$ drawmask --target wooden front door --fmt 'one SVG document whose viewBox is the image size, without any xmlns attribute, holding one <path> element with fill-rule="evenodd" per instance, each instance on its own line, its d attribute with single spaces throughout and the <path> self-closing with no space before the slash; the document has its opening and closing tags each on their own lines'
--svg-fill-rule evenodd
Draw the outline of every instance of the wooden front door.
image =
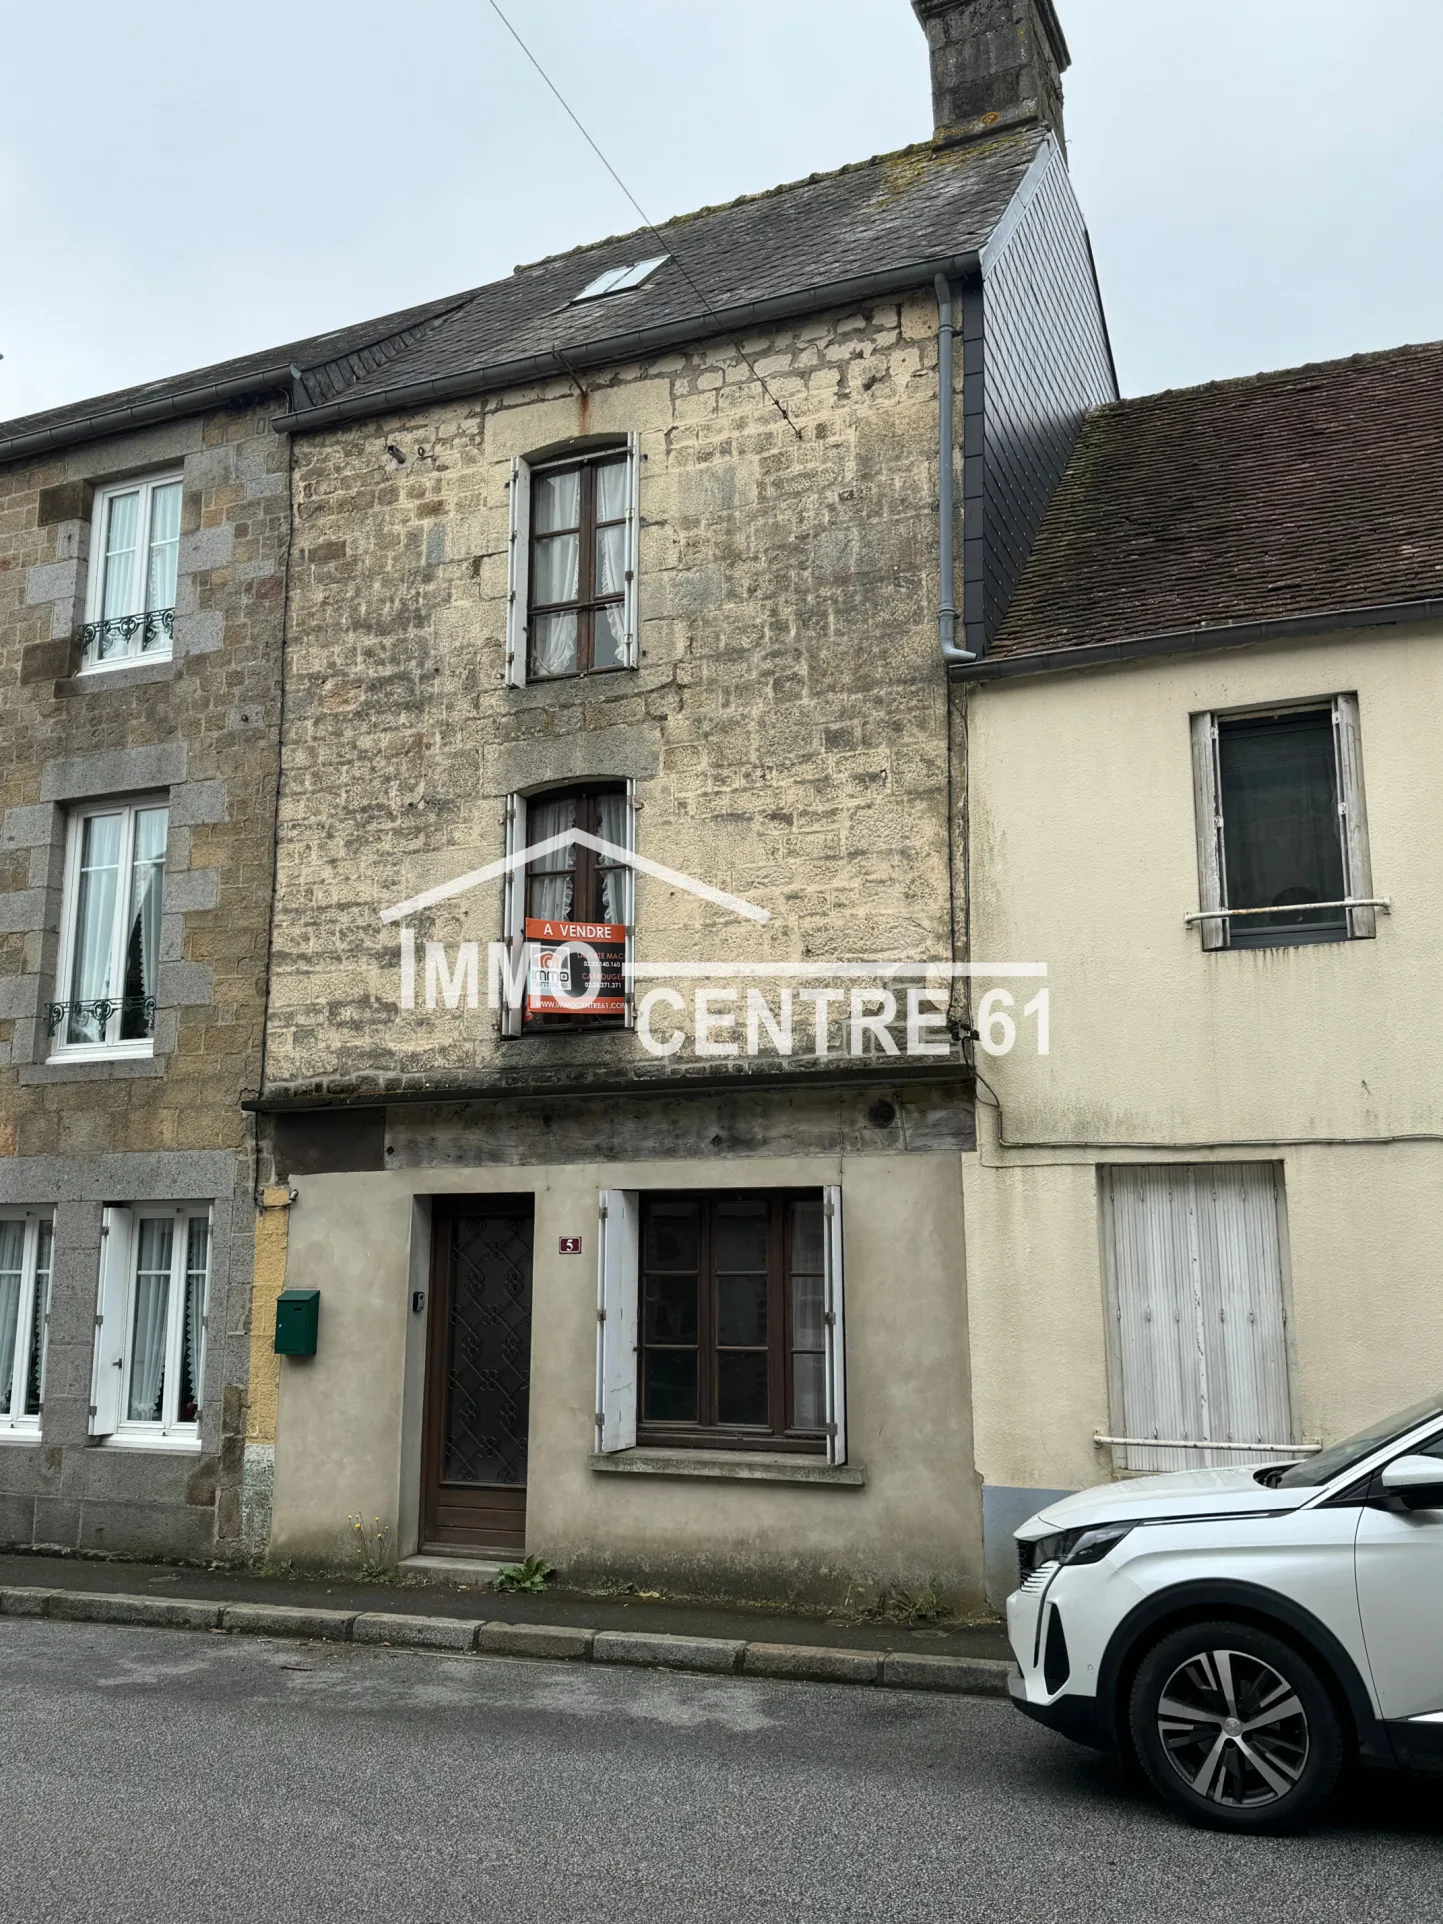
<svg viewBox="0 0 1443 1924">
<path fill-rule="evenodd" d="M 519 1553 L 524 1549 L 531 1337 L 533 1221 L 531 1199 L 467 1198 L 435 1204 L 423 1454 L 422 1547 L 429 1550 Z"/>
</svg>

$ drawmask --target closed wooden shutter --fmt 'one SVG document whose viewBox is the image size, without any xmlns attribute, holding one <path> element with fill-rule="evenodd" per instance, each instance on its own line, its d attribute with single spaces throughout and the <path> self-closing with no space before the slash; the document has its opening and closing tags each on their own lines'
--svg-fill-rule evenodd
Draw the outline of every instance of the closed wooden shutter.
<svg viewBox="0 0 1443 1924">
<path fill-rule="evenodd" d="M 1201 1165 L 1121 1166 L 1104 1171 L 1103 1211 L 1113 1352 L 1114 1435 L 1224 1444 L 1287 1444 L 1297 1439 L 1289 1370 L 1280 1219 L 1283 1206 L 1278 1168 L 1272 1164 L 1221 1163 Z M 1119 1467 L 1136 1471 L 1248 1466 L 1266 1460 L 1261 1452 L 1150 1447 L 1133 1444 L 1119 1451 Z"/>
</svg>

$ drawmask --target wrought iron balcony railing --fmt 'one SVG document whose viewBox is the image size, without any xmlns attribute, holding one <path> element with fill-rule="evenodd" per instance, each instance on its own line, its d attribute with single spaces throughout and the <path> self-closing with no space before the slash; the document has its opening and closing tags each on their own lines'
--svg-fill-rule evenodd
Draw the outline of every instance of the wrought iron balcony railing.
<svg viewBox="0 0 1443 1924">
<path fill-rule="evenodd" d="M 91 622 L 84 625 L 81 632 L 83 660 L 89 662 L 127 658 L 154 652 L 163 637 L 168 646 L 173 638 L 174 607 Z"/>
<path fill-rule="evenodd" d="M 154 1035 L 156 998 L 152 995 L 56 1002 L 48 1004 L 47 1029 L 52 1040 L 65 1027 L 64 1041 L 98 1043 L 106 1041 L 112 1020 L 117 1013 L 121 1016 L 117 1040 L 144 1040 Z M 77 1028 L 82 1032 L 78 1035 L 72 1032 Z"/>
</svg>

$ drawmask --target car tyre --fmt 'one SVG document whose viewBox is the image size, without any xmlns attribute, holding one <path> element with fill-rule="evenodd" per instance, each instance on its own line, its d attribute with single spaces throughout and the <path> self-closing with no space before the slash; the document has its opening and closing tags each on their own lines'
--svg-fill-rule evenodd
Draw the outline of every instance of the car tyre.
<svg viewBox="0 0 1443 1924">
<path fill-rule="evenodd" d="M 1310 1821 L 1333 1790 L 1345 1759 L 1341 1716 L 1316 1662 L 1283 1638 L 1247 1623 L 1222 1619 L 1191 1624 L 1163 1635 L 1143 1656 L 1129 1698 L 1128 1723 L 1135 1754 L 1154 1788 L 1170 1806 L 1203 1827 L 1263 1835 L 1299 1829 Z"/>
</svg>

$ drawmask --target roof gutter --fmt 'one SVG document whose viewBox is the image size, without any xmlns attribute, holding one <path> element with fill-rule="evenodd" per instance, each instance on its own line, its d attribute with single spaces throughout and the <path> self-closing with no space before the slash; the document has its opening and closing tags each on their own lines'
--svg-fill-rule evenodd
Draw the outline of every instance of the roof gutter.
<svg viewBox="0 0 1443 1924">
<path fill-rule="evenodd" d="M 528 1081 L 388 1090 L 373 1088 L 340 1095 L 309 1093 L 257 1095 L 242 1099 L 241 1110 L 257 1114 L 332 1113 L 416 1105 L 443 1106 L 488 1101 L 513 1103 L 520 1100 L 557 1101 L 625 1097 L 674 1099 L 691 1095 L 799 1089 L 950 1084 L 971 1087 L 972 1070 L 964 1061 L 936 1061 L 930 1063 L 868 1064 L 825 1071 L 757 1070 L 695 1074 L 663 1074 L 571 1082 Z"/>
<path fill-rule="evenodd" d="M 1443 597 L 1418 601 L 1348 606 L 1270 620 L 1167 631 L 1106 643 L 988 656 L 950 668 L 952 678 L 971 682 L 1026 677 L 1119 664 L 1145 658 L 1177 654 L 1197 654 L 1279 640 L 1301 639 L 1342 630 L 1408 625 L 1434 620 L 1443 621 Z"/>
<path fill-rule="evenodd" d="M 234 402 L 284 390 L 294 396 L 298 389 L 300 371 L 289 362 L 264 367 L 248 375 L 203 384 L 151 399 L 102 410 L 48 427 L 0 439 L 0 463 L 30 457 L 75 444 L 210 410 Z"/>
<path fill-rule="evenodd" d="M 401 409 L 518 386 L 554 376 L 569 378 L 572 370 L 645 356 L 703 339 L 735 333 L 833 307 L 844 307 L 932 286 L 939 275 L 953 281 L 979 272 L 980 255 L 975 251 L 821 284 L 767 299 L 693 315 L 683 319 L 566 347 L 564 359 L 555 349 L 439 377 L 409 381 L 290 412 L 274 421 L 278 431 L 305 432 Z"/>
</svg>

